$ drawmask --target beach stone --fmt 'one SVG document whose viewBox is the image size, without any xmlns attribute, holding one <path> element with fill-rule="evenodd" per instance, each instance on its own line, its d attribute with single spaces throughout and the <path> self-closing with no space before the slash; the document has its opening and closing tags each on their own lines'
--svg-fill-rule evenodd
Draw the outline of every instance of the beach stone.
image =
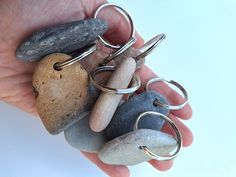
<svg viewBox="0 0 236 177">
<path fill-rule="evenodd" d="M 89 44 L 94 42 L 97 39 L 98 35 L 102 35 L 106 32 L 108 28 L 108 24 L 104 21 L 100 19 L 88 19 L 86 20 L 75 21 L 67 23 L 49 27 L 38 31 L 34 33 L 28 38 L 17 48 L 16 53 L 16 57 L 20 60 L 29 62 L 38 61 L 43 57 L 49 54 L 58 52 L 62 53 L 66 53 L 68 54 L 76 50 L 84 47 Z"/>
<path fill-rule="evenodd" d="M 91 130 L 89 126 L 89 112 L 85 112 L 81 114 L 80 113 L 79 118 L 80 120 L 65 130 L 64 133 L 66 139 L 69 144 L 73 147 L 81 151 L 88 152 L 97 152 L 100 146 L 106 143 L 107 141 L 104 131 L 102 132 L 96 133 Z"/>
<path fill-rule="evenodd" d="M 140 130 L 133 131 L 122 136 L 116 138 L 108 142 L 102 146 L 99 150 L 98 155 L 101 160 L 105 163 L 113 165 L 135 165 L 147 161 L 151 160 L 152 158 L 146 154 L 143 150 L 139 149 L 140 146 L 146 146 L 153 152 L 160 156 L 164 156 L 169 155 L 169 153 L 173 151 L 177 146 L 177 141 L 171 136 L 165 133 L 159 131 L 148 129 L 138 129 Z"/>
<path fill-rule="evenodd" d="M 136 120 L 141 113 L 148 111 L 152 111 L 161 113 L 165 115 L 169 115 L 169 110 L 165 108 L 158 106 L 154 104 L 155 99 L 157 99 L 161 102 L 167 104 L 168 102 L 163 96 L 156 92 L 152 91 L 148 91 L 132 97 L 128 100 L 118 107 L 111 121 L 107 127 L 106 130 L 106 135 L 109 140 L 110 140 L 123 135 L 129 132 L 133 131 L 133 127 L 135 123 Z M 164 120 L 155 115 L 148 115 L 140 119 L 139 124 L 139 128 L 158 130 L 161 130 L 165 122 Z"/>
<path fill-rule="evenodd" d="M 85 104 L 87 103 L 88 95 L 88 80 L 89 82 L 88 74 L 78 62 L 74 64 L 59 71 L 54 69 L 54 64 L 58 62 L 65 61 L 71 57 L 68 55 L 59 53 L 55 53 L 47 56 L 41 61 L 39 63 L 35 69 L 33 76 L 33 85 L 34 91 L 36 98 L 36 104 L 38 111 L 40 117 L 44 125 L 48 131 L 52 134 L 57 134 L 64 130 L 78 120 L 79 114 L 84 111 Z"/>
</svg>

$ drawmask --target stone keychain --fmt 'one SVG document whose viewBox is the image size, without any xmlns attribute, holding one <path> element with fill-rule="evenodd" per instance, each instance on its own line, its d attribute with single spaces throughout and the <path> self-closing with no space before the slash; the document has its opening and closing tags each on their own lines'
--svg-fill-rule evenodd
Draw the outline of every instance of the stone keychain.
<svg viewBox="0 0 236 177">
<path fill-rule="evenodd" d="M 172 120 L 166 116 L 157 112 L 147 111 L 140 114 L 136 119 L 133 126 L 133 131 L 132 131 L 107 142 L 107 143 L 100 147 L 98 154 L 100 160 L 107 164 L 118 165 L 135 165 L 152 159 L 156 159 L 160 161 L 172 160 L 178 155 L 182 146 L 182 139 L 180 133 L 178 129 Z M 169 124 L 175 132 L 176 138 L 173 137 L 165 133 L 156 130 L 148 129 L 138 129 L 138 124 L 140 121 L 140 119 L 148 116 L 153 115 L 158 117 L 168 122 Z M 175 151 L 172 153 L 173 149 Z"/>
<path fill-rule="evenodd" d="M 37 61 L 41 60 L 38 64 L 33 75 L 33 86 L 36 99 L 36 104 L 39 114 L 46 129 L 52 134 L 58 134 L 80 119 L 78 115 L 86 110 L 86 106 L 91 97 L 90 97 L 89 82 L 88 74 L 78 61 L 88 56 L 96 50 L 96 45 L 89 45 L 93 42 L 101 35 L 105 33 L 108 27 L 107 23 L 105 21 L 96 19 L 90 19 L 88 20 L 83 20 L 55 26 L 40 30 L 32 35 L 21 44 L 17 50 L 16 55 L 18 59 L 26 61 Z M 57 52 L 63 52 L 67 53 L 87 45 L 77 57 L 72 57 L 69 55 L 61 53 L 54 53 Z M 46 55 L 44 58 L 39 58 Z"/>
</svg>

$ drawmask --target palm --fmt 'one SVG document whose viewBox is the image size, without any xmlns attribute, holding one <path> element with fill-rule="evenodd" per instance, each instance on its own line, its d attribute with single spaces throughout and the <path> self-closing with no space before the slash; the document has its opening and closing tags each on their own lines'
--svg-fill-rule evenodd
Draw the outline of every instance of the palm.
<svg viewBox="0 0 236 177">
<path fill-rule="evenodd" d="M 25 38 L 34 31 L 45 26 L 50 26 L 54 24 L 83 19 L 90 16 L 96 7 L 100 4 L 106 2 L 103 0 L 73 0 L 61 1 L 53 0 L 49 1 L 27 0 L 20 1 L 6 0 L 2 0 L 0 3 L 0 49 L 0 69 L 1 73 L 0 78 L 0 99 L 29 113 L 37 115 L 37 111 L 34 102 L 34 97 L 32 93 L 32 75 L 35 65 L 34 63 L 24 63 L 16 60 L 15 53 L 16 48 L 21 42 Z M 112 176 L 119 174 L 121 176 L 128 176 L 128 169 L 123 166 L 113 166 L 104 164 L 97 158 L 96 154 L 84 153 L 87 157 L 89 159 L 97 165 L 108 174 Z M 183 131 L 184 142 L 188 146 L 192 140 L 191 132 L 182 124 L 176 119 Z M 184 118 L 188 118 L 191 117 L 191 110 L 188 105 L 183 111 L 177 112 L 173 112 L 173 115 Z M 155 161 L 151 161 L 151 164 L 156 168 L 164 170 L 171 166 L 171 162 L 165 164 Z M 122 35 L 122 30 L 113 26 L 111 38 L 115 39 L 117 35 L 121 35 L 120 40 L 126 36 L 126 31 Z M 146 67 L 145 67 L 138 72 L 141 75 L 145 77 L 141 78 L 144 81 L 148 77 L 147 72 L 150 77 L 153 73 Z M 137 45 L 143 44 L 141 38 L 138 39 Z"/>
</svg>

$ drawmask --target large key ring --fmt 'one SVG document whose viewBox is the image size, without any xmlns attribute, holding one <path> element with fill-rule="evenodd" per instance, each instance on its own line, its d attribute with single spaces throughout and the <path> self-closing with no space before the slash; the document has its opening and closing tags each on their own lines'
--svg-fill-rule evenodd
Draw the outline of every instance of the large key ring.
<svg viewBox="0 0 236 177">
<path fill-rule="evenodd" d="M 98 7 L 94 14 L 93 18 L 97 18 L 99 12 L 104 8 L 111 6 L 116 8 L 121 14 L 125 16 L 125 17 L 130 23 L 131 29 L 131 33 L 129 41 L 133 38 L 135 38 L 135 26 L 131 17 L 128 12 L 121 7 L 115 4 L 109 3 L 105 3 Z M 118 45 L 114 45 L 109 42 L 105 40 L 99 35 L 98 37 L 100 42 L 107 47 L 115 49 L 119 49 L 123 46 Z"/>
<path fill-rule="evenodd" d="M 139 49 L 141 53 L 141 54 L 136 57 L 135 58 L 136 62 L 137 61 L 143 58 L 144 58 L 154 51 L 161 43 L 165 40 L 166 36 L 165 34 L 160 34 L 156 36 L 151 39 L 147 42 L 140 48 Z"/>
<path fill-rule="evenodd" d="M 133 74 L 132 83 L 131 87 L 129 88 L 114 88 L 108 87 L 100 83 L 96 80 L 96 75 L 101 72 L 108 71 L 115 71 L 116 67 L 114 66 L 100 66 L 102 67 L 98 67 L 91 72 L 90 77 L 91 82 L 95 85 L 94 86 L 103 91 L 108 93 L 120 95 L 129 94 L 134 92 L 138 90 L 139 89 L 141 85 L 141 81 L 139 77 L 135 74 Z"/>
<path fill-rule="evenodd" d="M 172 110 L 178 110 L 183 108 L 188 102 L 188 95 L 185 89 L 178 83 L 172 80 L 167 80 L 163 78 L 154 78 L 150 80 L 149 80 L 146 85 L 146 91 L 149 91 L 149 85 L 155 82 L 163 82 L 161 81 L 169 83 L 175 86 L 176 87 L 183 93 L 185 101 L 182 103 L 178 105 L 171 105 L 159 102 L 158 99 L 156 103 L 161 106 L 167 109 Z"/>
<path fill-rule="evenodd" d="M 90 55 L 95 51 L 96 51 L 96 44 L 91 44 L 93 45 L 90 45 L 82 49 L 82 50 L 78 56 L 70 58 L 68 60 L 60 62 L 58 62 L 54 64 L 54 68 L 57 70 L 61 70 L 66 67 L 71 65 L 85 58 Z"/>
<path fill-rule="evenodd" d="M 147 111 L 148 112 L 144 112 L 138 116 L 134 125 L 134 131 L 137 130 L 138 130 L 138 124 L 141 118 L 145 117 L 147 115 L 153 115 L 160 116 L 157 118 L 160 118 L 168 122 L 168 123 L 172 128 L 175 132 L 176 136 L 176 140 L 178 144 L 178 146 L 176 150 L 173 154 L 174 155 L 166 156 L 160 156 L 154 153 L 146 146 L 140 146 L 139 148 L 145 152 L 148 155 L 154 159 L 161 161 L 166 161 L 171 160 L 177 157 L 181 149 L 182 145 L 182 138 L 180 132 L 174 122 L 168 117 L 162 114 L 157 112 Z"/>
</svg>

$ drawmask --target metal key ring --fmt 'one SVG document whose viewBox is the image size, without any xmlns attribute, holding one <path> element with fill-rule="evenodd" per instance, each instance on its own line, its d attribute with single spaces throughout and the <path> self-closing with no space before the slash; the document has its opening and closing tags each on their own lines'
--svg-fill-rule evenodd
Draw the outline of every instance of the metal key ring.
<svg viewBox="0 0 236 177">
<path fill-rule="evenodd" d="M 132 93 L 136 91 L 140 88 L 141 84 L 141 81 L 139 77 L 135 74 L 133 74 L 132 82 L 132 86 L 129 88 L 114 88 L 108 87 L 98 82 L 95 78 L 96 74 L 100 73 L 98 72 L 109 71 L 115 71 L 116 67 L 114 66 L 101 66 L 96 68 L 91 72 L 90 77 L 91 82 L 95 85 L 94 86 L 103 91 L 108 93 L 120 95 L 128 94 Z"/>
<path fill-rule="evenodd" d="M 166 161 L 171 160 L 177 157 L 181 149 L 182 145 L 182 137 L 179 130 L 178 129 L 174 122 L 168 117 L 160 113 L 151 111 L 146 111 L 148 112 L 144 112 L 138 116 L 134 125 L 134 131 L 137 130 L 138 130 L 138 124 L 141 118 L 146 116 L 147 115 L 153 115 L 160 116 L 157 118 L 160 118 L 168 122 L 168 123 L 172 128 L 175 132 L 176 136 L 176 139 L 178 146 L 176 150 L 173 154 L 174 155 L 166 156 L 160 156 L 152 152 L 148 147 L 144 146 L 139 146 L 139 148 L 145 152 L 148 155 L 154 159 L 161 161 Z"/>
<path fill-rule="evenodd" d="M 136 57 L 135 56 L 136 61 L 140 59 L 144 58 L 154 51 L 162 42 L 163 41 L 165 40 L 166 36 L 165 34 L 160 34 L 156 36 L 151 39 L 147 42 L 140 48 L 139 49 L 142 53 Z"/>
<path fill-rule="evenodd" d="M 163 78 L 154 78 L 150 80 L 149 80 L 146 85 L 146 91 L 149 91 L 149 85 L 155 82 L 163 82 L 161 81 L 169 83 L 177 87 L 183 94 L 185 100 L 184 103 L 182 103 L 178 105 L 171 105 L 159 102 L 158 101 L 158 105 L 159 105 L 167 109 L 172 110 L 178 110 L 183 108 L 188 102 L 188 95 L 185 89 L 178 83 L 172 80 L 167 80 Z"/>
<path fill-rule="evenodd" d="M 94 14 L 93 18 L 97 18 L 98 14 L 103 8 L 111 6 L 116 8 L 121 14 L 125 16 L 126 19 L 130 22 L 131 32 L 130 38 L 129 41 L 133 38 L 135 38 L 135 26 L 133 21 L 131 17 L 128 12 L 121 7 L 115 4 L 111 3 L 107 3 L 103 4 L 97 8 L 97 9 L 94 13 Z M 114 45 L 109 42 L 105 40 L 99 35 L 98 37 L 100 42 L 107 47 L 115 49 L 118 49 L 122 47 L 119 45 Z"/>
<path fill-rule="evenodd" d="M 104 65 L 108 64 L 111 60 L 113 60 L 127 50 L 136 42 L 136 38 L 134 38 L 132 37 L 127 43 L 122 46 L 116 51 L 114 53 L 109 55 L 108 57 L 104 59 L 103 64 Z"/>
<path fill-rule="evenodd" d="M 54 68 L 57 70 L 61 70 L 66 67 L 71 65 L 85 58 L 93 53 L 97 49 L 96 44 L 93 44 L 88 46 L 84 48 L 82 49 L 84 49 L 78 56 L 70 58 L 67 60 L 62 62 L 58 62 L 54 64 Z"/>
</svg>

